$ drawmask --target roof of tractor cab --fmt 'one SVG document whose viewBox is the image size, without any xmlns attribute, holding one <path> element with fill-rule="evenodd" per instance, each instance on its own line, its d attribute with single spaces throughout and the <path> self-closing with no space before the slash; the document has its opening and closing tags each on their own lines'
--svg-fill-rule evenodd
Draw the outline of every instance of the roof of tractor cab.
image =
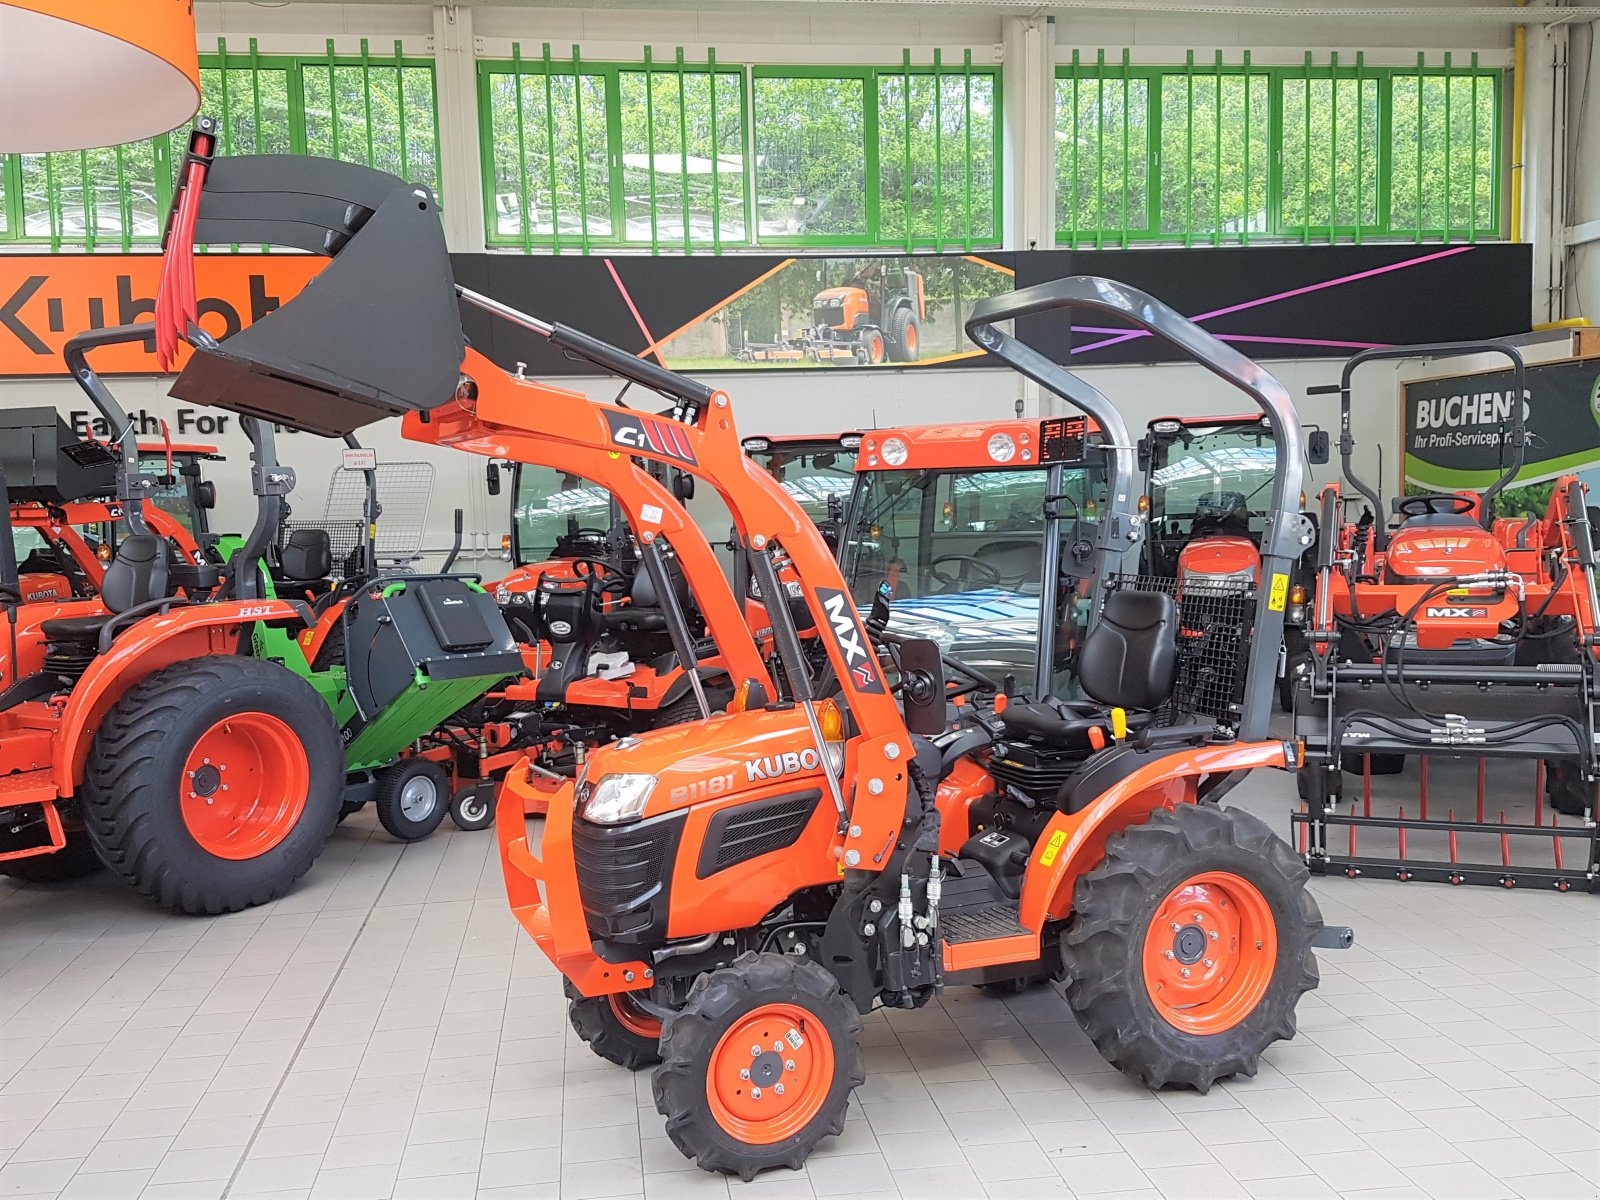
<svg viewBox="0 0 1600 1200">
<path fill-rule="evenodd" d="M 863 435 L 856 464 L 857 471 L 891 468 L 1031 468 L 1038 465 L 1038 451 L 1043 426 L 1063 418 L 1022 420 L 1011 418 L 990 421 L 911 426 L 874 430 Z M 906 457 L 895 465 L 881 461 L 882 446 L 892 439 L 896 439 L 906 446 Z M 1012 440 L 1014 451 L 1010 458 L 997 458 L 990 446 L 991 440 L 1003 433 Z M 1064 420 L 1082 422 L 1085 434 L 1100 433 L 1098 425 L 1085 417 L 1069 417 Z"/>
<path fill-rule="evenodd" d="M 1173 422 L 1186 428 L 1200 428 L 1229 425 L 1258 425 L 1266 423 L 1266 417 L 1260 412 L 1253 413 L 1195 416 L 1169 416 L 1152 419 L 1146 427 L 1153 430 L 1156 425 L 1166 422 Z"/>
<path fill-rule="evenodd" d="M 745 453 L 765 453 L 773 450 L 802 451 L 809 448 L 820 450 L 834 449 L 855 450 L 864 434 L 860 431 L 851 430 L 836 434 L 794 434 L 749 436 L 742 439 L 741 446 Z"/>
</svg>

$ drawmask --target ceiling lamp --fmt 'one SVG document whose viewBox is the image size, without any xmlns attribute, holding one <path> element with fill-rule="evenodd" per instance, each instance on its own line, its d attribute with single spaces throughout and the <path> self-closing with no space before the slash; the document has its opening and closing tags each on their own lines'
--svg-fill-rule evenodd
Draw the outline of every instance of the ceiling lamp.
<svg viewBox="0 0 1600 1200">
<path fill-rule="evenodd" d="M 37 153 L 114 145 L 154 137 L 187 122 L 199 107 L 198 58 L 192 0 L 0 0 L 0 153 Z"/>
</svg>

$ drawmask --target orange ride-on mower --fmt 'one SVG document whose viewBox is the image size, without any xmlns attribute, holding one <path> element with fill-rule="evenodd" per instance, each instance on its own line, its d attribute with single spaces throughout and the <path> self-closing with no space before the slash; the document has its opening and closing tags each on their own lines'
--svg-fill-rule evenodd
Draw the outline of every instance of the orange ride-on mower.
<svg viewBox="0 0 1600 1200">
<path fill-rule="evenodd" d="M 1078 652 L 1081 705 L 1051 703 L 1053 653 L 1041 653 L 1027 695 L 1000 694 L 952 660 L 969 702 L 952 712 L 937 644 L 882 634 L 887 661 L 875 651 L 849 585 L 813 525 L 765 472 L 743 463 L 726 397 L 561 327 L 519 318 L 557 343 L 674 397 L 669 456 L 723 493 L 762 595 L 774 595 L 792 578 L 827 650 L 828 669 L 813 679 L 789 605 L 768 609 L 777 655 L 772 677 L 753 674 L 726 714 L 596 748 L 550 808 L 536 856 L 523 817 L 534 779 L 514 768 L 504 782 L 497 824 L 512 911 L 568 980 L 573 1024 L 598 1054 L 633 1068 L 656 1063 L 653 1092 L 671 1139 L 703 1167 L 750 1177 L 768 1166 L 799 1166 L 822 1137 L 840 1132 L 850 1091 L 863 1080 L 859 1015 L 879 1004 L 914 1009 L 947 985 L 1062 973 L 1074 1011 L 1108 1060 L 1148 1083 L 1209 1087 L 1217 1078 L 1254 1070 L 1262 1050 L 1293 1032 L 1296 999 L 1318 979 L 1312 946 L 1348 940 L 1323 926 L 1296 855 L 1257 820 L 1215 802 L 1252 767 L 1296 768 L 1299 747 L 1267 736 L 1277 644 L 1289 572 L 1307 540 L 1299 513 L 1298 419 L 1284 389 L 1261 369 L 1152 298 L 1104 279 L 1070 279 L 980 303 L 968 328 L 977 342 L 1085 411 L 1099 425 L 1110 487 L 1090 549 L 1069 573 L 1095 579 L 1103 607 Z M 1261 547 L 1264 585 L 1239 601 L 1256 633 L 1230 661 L 1189 670 L 1177 633 L 1184 618 L 1170 592 L 1122 570 L 1143 536 L 1132 442 L 1118 411 L 1093 388 L 995 328 L 1012 317 L 1079 306 L 1151 329 L 1235 384 L 1271 415 L 1283 462 Z M 481 379 L 474 412 L 407 420 L 407 430 L 488 454 L 512 441 L 511 428 L 573 450 L 637 445 L 638 414 L 541 387 L 540 399 L 501 373 Z M 1040 526 L 1039 641 L 1051 645 L 1059 618 L 1062 512 L 1048 499 Z M 1090 451 L 1058 420 L 1017 436 L 1017 462 L 1045 464 L 1053 481 Z M 1059 776 L 1029 793 L 1005 777 L 1015 742 L 1051 750 Z M 656 518 L 629 510 L 642 541 L 654 538 Z"/>
<path fill-rule="evenodd" d="M 1600 770 L 1595 741 L 1600 724 L 1600 605 L 1596 598 L 1595 510 L 1587 506 L 1584 485 L 1571 475 L 1556 479 L 1546 513 L 1496 516 L 1496 498 L 1518 478 L 1525 449 L 1523 364 L 1513 346 L 1492 342 L 1382 348 L 1359 353 L 1347 362 L 1338 386 L 1342 410 L 1341 457 L 1345 481 L 1368 502 L 1367 515 L 1384 511 L 1380 492 L 1353 473 L 1350 378 L 1364 362 L 1493 352 L 1511 361 L 1510 385 L 1487 420 L 1498 436 L 1483 445 L 1481 474 L 1493 480 L 1482 492 L 1396 496 L 1392 528 L 1373 517 L 1344 522 L 1345 497 L 1336 483 L 1320 494 L 1323 529 L 1309 630 L 1313 667 L 1296 692 L 1295 732 L 1307 745 L 1299 789 L 1307 810 L 1293 817 L 1305 859 L 1318 872 L 1502 886 L 1535 885 L 1567 890 L 1600 890 L 1600 838 L 1592 819 Z M 1488 766 L 1504 759 L 1531 763 L 1532 818 L 1511 823 L 1488 808 Z M 1431 770 L 1449 759 L 1476 761 L 1476 812 L 1459 814 L 1430 796 Z M 1418 758 L 1419 792 L 1411 811 L 1374 812 L 1373 776 L 1400 774 L 1409 756 Z M 1346 773 L 1361 779 L 1361 799 L 1341 814 Z M 1363 828 L 1384 839 L 1381 851 L 1358 845 Z M 1562 827 L 1542 810 L 1547 799 L 1555 811 L 1581 820 Z"/>
</svg>

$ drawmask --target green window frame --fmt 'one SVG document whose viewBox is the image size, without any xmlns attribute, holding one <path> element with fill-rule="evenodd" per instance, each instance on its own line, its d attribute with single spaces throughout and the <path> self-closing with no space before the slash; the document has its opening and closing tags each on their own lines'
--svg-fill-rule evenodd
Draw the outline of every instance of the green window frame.
<svg viewBox="0 0 1600 1200">
<path fill-rule="evenodd" d="M 762 120 L 763 85 L 773 89 L 786 85 L 787 113 L 805 83 L 855 83 L 859 90 L 860 162 L 853 175 L 861 202 L 859 219 L 849 231 L 808 232 L 804 216 L 799 229 L 773 230 L 765 219 L 760 244 L 779 248 L 884 247 L 969 251 L 1003 244 L 1003 92 L 999 67 L 974 65 L 968 49 L 958 64 L 947 63 L 937 50 L 931 63 L 914 65 L 907 50 L 899 67 L 752 67 L 757 203 L 779 200 L 792 175 L 777 177 L 778 155 L 763 153 L 778 137 L 795 135 L 779 121 L 765 126 Z M 806 169 L 811 172 L 828 165 L 826 154 L 815 154 Z"/>
<path fill-rule="evenodd" d="M 658 61 L 650 49 L 638 63 L 586 62 L 576 45 L 568 57 L 555 57 L 545 42 L 537 59 L 523 57 L 521 43 L 513 43 L 511 60 L 479 60 L 478 92 L 486 238 L 488 246 L 587 252 L 593 247 L 649 246 L 653 251 L 709 249 L 715 252 L 747 239 L 749 202 L 746 160 L 748 109 L 744 68 L 717 63 L 714 51 L 701 63 L 687 62 L 681 47 L 669 61 Z"/>
<path fill-rule="evenodd" d="M 230 51 L 224 38 L 218 40 L 216 52 L 200 56 L 203 110 L 220 121 L 222 153 L 315 153 L 379 167 L 439 191 L 439 150 L 436 84 L 433 59 L 407 55 L 397 40 L 391 54 L 374 54 L 364 38 L 357 55 L 339 55 L 330 38 L 324 56 L 261 54 L 254 38 L 245 52 Z M 157 138 L 118 147 L 43 155 L 0 155 L 0 244 L 38 245 L 55 252 L 65 246 L 126 251 L 159 242 L 189 130 L 187 125 Z M 106 197 L 85 205 L 85 194 Z"/>
<path fill-rule="evenodd" d="M 1192 51 L 1179 66 L 1131 66 L 1128 51 L 1109 64 L 1103 50 L 1089 60 L 1078 51 L 1056 72 L 1057 241 L 1073 247 L 1159 242 L 1215 245 L 1273 241 L 1472 240 L 1501 237 L 1504 145 L 1504 70 L 1481 67 L 1476 54 L 1462 67 L 1447 53 L 1441 65 L 1429 65 L 1420 53 L 1415 66 L 1369 68 L 1360 54 L 1343 66 L 1337 55 L 1293 67 L 1255 67 L 1247 51 L 1240 62 L 1198 61 Z"/>
<path fill-rule="evenodd" d="M 564 253 L 630 247 L 685 254 L 766 247 L 965 247 L 998 245 L 1001 240 L 1003 134 L 999 69 L 973 66 L 970 50 L 953 66 L 936 53 L 932 64 L 912 65 L 908 51 L 899 67 L 748 66 L 718 62 L 713 50 L 703 62 L 686 62 L 681 48 L 659 60 L 650 49 L 642 62 L 587 62 L 578 46 L 559 56 L 545 43 L 535 58 L 513 42 L 511 60 L 480 60 L 478 82 L 486 238 L 488 246 Z"/>
</svg>

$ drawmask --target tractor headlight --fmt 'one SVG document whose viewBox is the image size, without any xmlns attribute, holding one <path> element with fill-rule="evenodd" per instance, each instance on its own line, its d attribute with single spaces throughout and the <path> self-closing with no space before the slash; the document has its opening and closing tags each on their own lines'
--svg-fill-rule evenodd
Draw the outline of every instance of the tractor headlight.
<svg viewBox="0 0 1600 1200">
<path fill-rule="evenodd" d="M 512 595 L 510 589 L 502 585 L 497 587 L 495 591 L 495 598 L 497 603 L 502 604 L 509 602 Z"/>
<path fill-rule="evenodd" d="M 884 463 L 889 466 L 894 467 L 902 466 L 906 462 L 908 455 L 908 446 L 903 440 L 897 437 L 890 437 L 884 440 L 881 449 L 881 456 Z"/>
<path fill-rule="evenodd" d="M 606 775 L 594 786 L 580 805 L 579 816 L 595 824 L 618 825 L 636 820 L 641 816 L 657 782 L 653 775 L 627 773 Z"/>
<path fill-rule="evenodd" d="M 1016 455 L 1016 444 L 1011 436 L 1003 432 L 997 432 L 988 440 L 987 447 L 988 454 L 993 461 L 1001 463 L 1009 462 Z"/>
</svg>

